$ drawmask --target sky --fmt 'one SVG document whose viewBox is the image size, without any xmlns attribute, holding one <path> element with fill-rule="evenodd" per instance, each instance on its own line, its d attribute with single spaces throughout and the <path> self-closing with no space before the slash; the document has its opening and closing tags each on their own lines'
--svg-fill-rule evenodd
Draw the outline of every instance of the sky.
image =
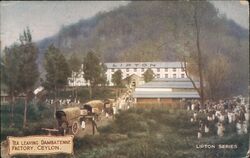
<svg viewBox="0 0 250 158">
<path fill-rule="evenodd" d="M 0 16 L 1 20 L 0 27 L 1 46 L 2 50 L 5 46 L 8 46 L 18 41 L 19 36 L 28 25 L 32 34 L 33 40 L 35 42 L 54 35 L 58 32 L 63 25 L 65 26 L 70 24 L 75 23 L 82 19 L 86 19 L 91 17 L 101 11 L 108 11 L 129 3 L 129 1 L 80 1 L 39 1 L 35 1 L 31 2 L 25 1 L 14 1 L 10 2 L 0 2 Z M 223 13 L 229 18 L 234 20 L 243 27 L 248 28 L 249 18 L 248 4 L 244 1 L 212 1 L 213 4 Z"/>
</svg>

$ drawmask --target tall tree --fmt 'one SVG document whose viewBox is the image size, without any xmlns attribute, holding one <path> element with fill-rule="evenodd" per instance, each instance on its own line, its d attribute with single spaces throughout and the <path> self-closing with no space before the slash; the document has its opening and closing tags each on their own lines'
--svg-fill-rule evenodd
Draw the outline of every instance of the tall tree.
<svg viewBox="0 0 250 158">
<path fill-rule="evenodd" d="M 20 40 L 21 44 L 19 48 L 20 57 L 18 67 L 19 65 L 18 81 L 20 85 L 20 88 L 21 92 L 25 94 L 25 105 L 24 112 L 23 127 L 26 127 L 27 123 L 27 110 L 28 102 L 31 98 L 33 93 L 32 93 L 36 82 L 39 76 L 37 61 L 38 50 L 34 43 L 32 41 L 32 37 L 29 29 L 28 27 L 25 31 L 24 29 L 23 35 L 20 35 Z"/>
<path fill-rule="evenodd" d="M 222 55 L 218 55 L 217 58 L 212 60 L 207 67 L 206 70 L 205 76 L 206 80 L 206 91 L 209 97 L 210 98 L 214 100 L 218 100 L 219 98 L 223 98 L 227 96 L 228 95 L 228 91 L 226 91 L 226 90 L 229 85 L 228 86 L 229 74 L 231 69 L 227 57 L 226 57 Z"/>
<path fill-rule="evenodd" d="M 200 89 L 199 93 L 201 98 L 201 105 L 203 109 L 204 103 L 204 85 L 203 81 L 204 83 L 203 72 L 203 60 L 200 43 L 200 33 L 201 27 L 200 20 L 201 16 L 198 14 L 201 13 L 201 10 L 198 11 L 198 9 L 201 9 L 197 2 L 194 5 L 194 20 L 196 35 L 196 44 L 197 48 L 198 64 L 198 69 L 199 77 Z"/>
<path fill-rule="evenodd" d="M 89 85 L 89 97 L 92 98 L 93 92 L 93 88 L 99 84 L 106 84 L 106 78 L 105 71 L 106 73 L 106 68 L 103 63 L 101 63 L 100 59 L 96 56 L 94 52 L 91 51 L 90 50 L 84 58 L 83 66 L 84 78 L 88 83 Z"/>
<path fill-rule="evenodd" d="M 122 71 L 121 70 L 117 70 L 112 76 L 112 82 L 115 86 L 120 87 L 122 86 Z"/>
<path fill-rule="evenodd" d="M 73 53 L 70 57 L 68 61 L 68 64 L 71 71 L 78 72 L 80 70 L 82 63 L 82 62 L 79 57 L 78 57 L 76 53 Z"/>
<path fill-rule="evenodd" d="M 153 80 L 154 78 L 154 71 L 153 73 L 152 68 L 151 70 L 150 68 L 146 70 L 143 74 L 144 80 L 145 82 L 149 82 Z"/>
<path fill-rule="evenodd" d="M 59 90 L 63 88 L 67 85 L 68 79 L 69 75 L 70 77 L 70 72 L 68 64 L 65 58 L 58 48 L 54 47 L 54 45 L 50 45 L 47 50 L 45 54 L 44 66 L 46 71 L 45 82 L 44 80 L 43 85 L 46 89 L 55 94 L 54 97 L 55 101 L 57 99 Z M 56 112 L 56 106 L 55 104 L 54 109 Z"/>
<path fill-rule="evenodd" d="M 6 87 L 7 85 L 7 92 L 10 96 L 11 100 L 11 105 L 10 122 L 10 126 L 13 126 L 14 124 L 13 120 L 14 116 L 14 112 L 15 98 L 18 94 L 20 89 L 20 85 L 18 85 L 19 66 L 18 67 L 20 59 L 19 46 L 15 44 L 15 45 L 10 46 L 10 48 L 7 48 L 7 46 L 4 50 L 4 55 L 1 61 L 1 86 L 5 85 Z"/>
<path fill-rule="evenodd" d="M 80 73 L 82 72 L 81 69 L 82 62 L 78 56 L 75 54 L 77 53 L 73 53 L 70 57 L 68 61 L 68 64 L 72 75 L 71 75 L 73 78 L 74 83 L 75 81 L 75 79 L 80 75 L 81 75 Z M 75 86 L 73 90 L 73 95 L 76 99 L 77 97 L 77 86 Z"/>
<path fill-rule="evenodd" d="M 188 36 L 194 39 L 195 40 L 191 40 L 183 41 L 182 38 L 185 38 L 183 32 L 186 30 L 182 30 L 182 37 L 181 35 L 180 37 L 178 33 L 178 38 L 181 39 L 177 45 L 178 49 L 182 52 L 182 57 L 183 65 L 186 75 L 190 80 L 197 91 L 200 97 L 201 105 L 203 109 L 205 97 L 204 92 L 204 62 L 205 64 L 204 56 L 204 52 L 202 52 L 201 45 L 201 29 L 204 27 L 205 23 L 203 22 L 211 21 L 213 16 L 214 17 L 218 14 L 215 12 L 210 12 L 212 11 L 206 8 L 212 7 L 207 3 L 206 2 L 192 1 L 193 2 L 189 2 L 189 7 L 191 8 L 190 12 L 190 16 L 191 18 L 189 22 L 191 25 L 191 30 Z M 194 78 L 199 80 L 199 86 L 195 84 Z M 181 44 L 182 42 L 182 46 L 180 46 Z"/>
<path fill-rule="evenodd" d="M 116 98 L 118 95 L 118 91 L 120 91 L 120 87 L 121 88 L 123 84 L 122 83 L 122 71 L 121 70 L 117 70 L 112 76 L 112 82 L 116 87 L 117 89 L 116 94 Z"/>
</svg>

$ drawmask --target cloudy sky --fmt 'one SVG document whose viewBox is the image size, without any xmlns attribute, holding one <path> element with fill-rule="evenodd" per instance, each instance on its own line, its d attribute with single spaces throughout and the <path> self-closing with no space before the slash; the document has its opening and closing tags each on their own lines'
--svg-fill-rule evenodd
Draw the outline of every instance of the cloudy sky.
<svg viewBox="0 0 250 158">
<path fill-rule="evenodd" d="M 93 16 L 97 13 L 101 11 L 106 11 L 114 9 L 122 5 L 125 5 L 129 3 L 128 1 L 88 1 L 82 2 L 78 1 L 69 1 L 59 2 L 53 1 L 27 2 L 14 1 L 10 2 L 0 2 L 1 23 L 0 32 L 2 47 L 11 45 L 13 43 L 18 40 L 19 35 L 27 25 L 30 27 L 34 41 L 37 41 L 42 39 L 53 35 L 57 33 L 63 25 L 68 25 L 77 22 L 81 19 L 85 19 Z M 246 2 L 232 1 L 213 1 L 212 3 L 223 13 L 229 18 L 234 19 L 237 23 L 246 28 L 248 28 L 249 18 L 248 6 Z"/>
</svg>

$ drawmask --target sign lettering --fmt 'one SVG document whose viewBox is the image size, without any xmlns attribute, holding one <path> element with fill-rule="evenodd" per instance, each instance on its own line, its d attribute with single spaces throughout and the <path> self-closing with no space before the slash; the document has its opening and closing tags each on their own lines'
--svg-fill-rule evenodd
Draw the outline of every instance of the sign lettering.
<svg viewBox="0 0 250 158">
<path fill-rule="evenodd" d="M 61 153 L 72 154 L 73 152 L 73 137 L 75 136 L 69 135 L 67 136 L 37 136 L 17 137 L 8 137 L 8 141 L 9 155 L 20 155 L 24 154 L 33 155 L 41 155 L 52 154 Z"/>
</svg>

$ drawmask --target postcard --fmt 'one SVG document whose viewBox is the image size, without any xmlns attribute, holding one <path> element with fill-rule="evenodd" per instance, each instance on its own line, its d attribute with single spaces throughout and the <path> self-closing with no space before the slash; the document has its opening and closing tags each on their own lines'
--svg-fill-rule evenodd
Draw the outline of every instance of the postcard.
<svg viewBox="0 0 250 158">
<path fill-rule="evenodd" d="M 7 158 L 42 157 L 65 158 L 151 158 L 250 158 L 249 114 L 249 1 L 192 1 L 188 0 L 176 1 L 167 1 L 0 1 L 1 21 L 0 25 L 1 95 L 1 158 Z"/>
</svg>

